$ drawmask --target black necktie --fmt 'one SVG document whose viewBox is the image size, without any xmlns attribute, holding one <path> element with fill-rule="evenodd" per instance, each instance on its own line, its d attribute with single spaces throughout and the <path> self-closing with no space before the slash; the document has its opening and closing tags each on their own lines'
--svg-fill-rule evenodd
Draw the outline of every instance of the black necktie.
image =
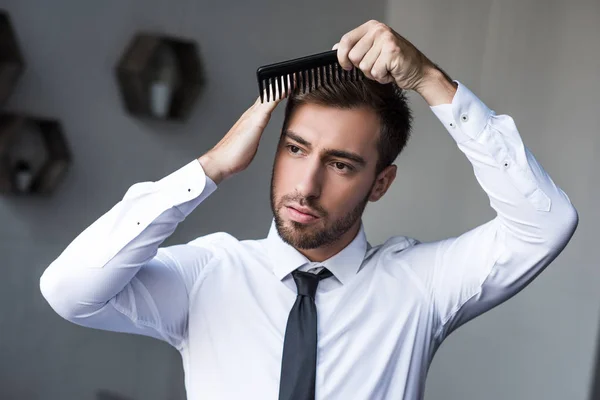
<svg viewBox="0 0 600 400">
<path fill-rule="evenodd" d="M 332 272 L 324 268 L 317 274 L 295 270 L 292 275 L 296 283 L 298 295 L 289 315 L 285 333 L 279 394 L 279 400 L 315 400 L 316 363 L 317 351 L 317 311 L 314 299 L 319 281 L 332 276 Z"/>
</svg>

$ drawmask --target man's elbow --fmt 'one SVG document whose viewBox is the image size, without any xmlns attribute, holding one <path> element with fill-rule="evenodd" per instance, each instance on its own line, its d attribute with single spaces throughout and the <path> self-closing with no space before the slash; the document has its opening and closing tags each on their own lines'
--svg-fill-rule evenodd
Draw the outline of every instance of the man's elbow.
<svg viewBox="0 0 600 400">
<path fill-rule="evenodd" d="M 40 278 L 39 283 L 40 291 L 43 297 L 53 310 L 62 317 L 68 320 L 72 311 L 66 304 L 60 294 L 59 286 L 51 273 L 47 269 Z"/>
<path fill-rule="evenodd" d="M 573 205 L 570 203 L 564 207 L 559 214 L 559 217 L 556 217 L 552 225 L 551 234 L 548 239 L 548 243 L 551 249 L 554 250 L 562 251 L 574 234 L 579 224 L 579 214 Z"/>
<path fill-rule="evenodd" d="M 83 306 L 83 303 L 77 300 L 62 281 L 58 275 L 49 268 L 40 276 L 39 285 L 40 291 L 43 297 L 53 310 L 60 316 L 66 320 L 74 322 L 83 314 L 90 311 L 86 309 L 90 306 Z"/>
<path fill-rule="evenodd" d="M 562 224 L 564 232 L 569 238 L 573 235 L 576 230 L 579 223 L 579 215 L 575 207 L 571 203 L 566 208 L 562 219 Z"/>
</svg>

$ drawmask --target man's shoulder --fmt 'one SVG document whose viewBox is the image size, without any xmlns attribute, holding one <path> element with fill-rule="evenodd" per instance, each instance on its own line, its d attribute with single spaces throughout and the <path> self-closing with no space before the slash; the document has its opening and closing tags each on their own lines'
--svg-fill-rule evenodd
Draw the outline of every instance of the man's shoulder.
<svg viewBox="0 0 600 400">
<path fill-rule="evenodd" d="M 229 233 L 225 232 L 214 232 L 196 238 L 186 243 L 186 245 L 198 247 L 218 247 L 229 246 L 234 245 L 240 242 L 236 237 Z"/>
<path fill-rule="evenodd" d="M 407 248 L 415 246 L 421 244 L 421 241 L 415 238 L 408 236 L 396 235 L 389 238 L 384 242 L 383 246 L 387 248 L 388 247 L 396 247 Z"/>
<path fill-rule="evenodd" d="M 411 265 L 430 265 L 436 256 L 441 241 L 425 241 L 409 236 L 396 235 L 389 238 L 382 244 L 371 249 L 370 252 L 376 252 L 381 257 L 385 258 L 388 262 L 393 264 L 396 261 Z"/>
<path fill-rule="evenodd" d="M 409 236 L 395 235 L 390 237 L 383 243 L 377 246 L 371 248 L 371 251 L 382 252 L 401 252 L 415 247 L 421 244 L 421 241 L 415 238 Z"/>
<path fill-rule="evenodd" d="M 220 231 L 197 237 L 184 245 L 191 246 L 198 248 L 202 248 L 209 249 L 214 255 L 218 255 L 220 253 L 238 254 L 245 253 L 248 251 L 255 251 L 263 248 L 263 243 L 265 239 L 240 239 L 230 233 Z"/>
</svg>

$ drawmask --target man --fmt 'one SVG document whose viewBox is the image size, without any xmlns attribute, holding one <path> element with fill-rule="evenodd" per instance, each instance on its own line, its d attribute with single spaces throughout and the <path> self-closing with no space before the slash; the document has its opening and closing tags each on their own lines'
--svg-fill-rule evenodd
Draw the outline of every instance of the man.
<svg viewBox="0 0 600 400">
<path fill-rule="evenodd" d="M 200 237 L 184 245 L 158 247 L 194 209 L 215 190 L 217 184 L 245 169 L 254 158 L 262 132 L 279 100 L 263 103 L 256 101 L 213 149 L 161 180 L 134 184 L 117 205 L 80 234 L 46 270 L 40 280 L 41 291 L 54 310 L 69 321 L 88 327 L 146 335 L 167 341 L 182 354 L 187 394 L 192 399 L 422 399 L 426 374 L 432 357 L 443 340 L 460 325 L 513 296 L 551 263 L 567 244 L 578 225 L 578 215 L 565 193 L 556 185 L 524 145 L 511 117 L 493 113 L 461 83 L 451 80 L 410 43 L 384 24 L 371 20 L 343 36 L 337 47 L 339 62 L 345 69 L 360 68 L 369 79 L 290 98 L 274 163 L 270 196 L 274 217 L 267 239 L 241 241 L 223 232 Z M 397 235 L 379 246 L 369 245 L 360 218 L 367 202 L 380 200 L 396 177 L 395 158 L 409 139 L 410 115 L 404 96 L 396 87 L 420 93 L 472 164 L 476 177 L 498 214 L 494 219 L 458 237 L 427 243 Z"/>
</svg>

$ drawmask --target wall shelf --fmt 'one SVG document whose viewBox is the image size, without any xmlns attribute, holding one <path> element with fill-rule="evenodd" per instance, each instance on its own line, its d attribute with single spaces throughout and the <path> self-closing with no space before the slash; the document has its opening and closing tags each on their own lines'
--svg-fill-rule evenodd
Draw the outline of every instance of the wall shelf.
<svg viewBox="0 0 600 400">
<path fill-rule="evenodd" d="M 121 57 L 116 67 L 116 75 L 122 100 L 127 111 L 134 116 L 166 120 L 185 120 L 189 115 L 193 105 L 201 91 L 204 82 L 201 63 L 197 46 L 194 41 L 167 36 L 144 33 L 138 33 L 132 40 Z"/>
<path fill-rule="evenodd" d="M 6 11 L 0 10 L 0 108 L 4 104 L 13 91 L 17 83 L 25 68 L 25 64 L 14 33 L 9 15 Z"/>
<path fill-rule="evenodd" d="M 0 115 L 0 193 L 18 195 L 51 195 L 63 179 L 71 163 L 71 155 L 59 121 L 50 119 L 38 118 L 22 114 L 6 113 Z"/>
</svg>

